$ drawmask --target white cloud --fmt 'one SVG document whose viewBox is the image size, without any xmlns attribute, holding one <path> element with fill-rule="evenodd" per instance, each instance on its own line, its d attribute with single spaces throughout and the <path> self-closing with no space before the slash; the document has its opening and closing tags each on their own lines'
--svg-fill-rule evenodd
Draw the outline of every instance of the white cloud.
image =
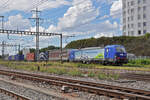
<svg viewBox="0 0 150 100">
<path fill-rule="evenodd" d="M 59 32 L 63 33 L 79 35 L 81 34 L 85 34 L 102 33 L 109 33 L 107 32 L 115 33 L 118 27 L 118 24 L 115 22 L 112 23 L 108 20 L 106 20 L 102 22 L 96 23 L 91 23 L 100 15 L 99 10 L 99 8 L 95 8 L 91 0 L 74 0 L 71 7 L 69 8 L 62 18 L 59 18 L 59 21 L 57 25 L 58 26 L 50 25 L 47 31 L 50 32 Z M 108 17 L 109 16 L 105 16 L 104 18 Z"/>
<path fill-rule="evenodd" d="M 114 1 L 111 7 L 110 11 L 110 15 L 114 18 L 120 18 L 122 13 L 122 0 L 116 0 L 118 1 Z"/>
<path fill-rule="evenodd" d="M 94 38 L 107 37 L 113 37 L 114 35 L 114 33 L 98 33 L 100 34 L 96 34 L 94 37 Z"/>
<path fill-rule="evenodd" d="M 9 16 L 8 20 L 9 21 L 5 22 L 5 29 L 9 29 L 16 30 L 16 29 L 21 30 L 29 29 L 31 25 L 30 26 L 30 21 L 28 19 L 24 19 L 22 16 L 22 15 L 19 14 L 14 16 Z"/>
<path fill-rule="evenodd" d="M 30 11 L 32 9 L 37 7 L 38 5 L 39 7 L 39 9 L 42 10 L 53 8 L 57 8 L 63 5 L 71 5 L 69 4 L 71 3 L 66 0 L 6 0 L 8 1 L 4 0 L 0 0 L 0 7 L 1 13 L 8 12 L 13 10 L 26 11 Z"/>
<path fill-rule="evenodd" d="M 40 26 L 39 27 L 39 32 L 46 32 L 46 29 L 44 27 Z M 29 30 L 33 32 L 36 32 L 36 27 L 30 27 L 30 29 Z"/>
<path fill-rule="evenodd" d="M 112 4 L 114 2 L 112 1 L 116 1 L 114 0 L 96 0 L 97 3 L 104 4 L 104 3 L 108 4 Z"/>
<path fill-rule="evenodd" d="M 76 28 L 81 26 L 82 25 L 87 24 L 94 20 L 99 14 L 98 8 L 97 10 L 95 7 L 93 7 L 91 0 L 74 0 L 72 4 L 72 7 L 69 8 L 67 12 L 66 12 L 62 18 L 60 18 L 58 23 L 57 26 L 51 25 L 48 30 L 54 32 L 59 32 L 57 31 L 62 32 L 69 31 L 70 29 L 72 30 Z"/>
<path fill-rule="evenodd" d="M 59 6 L 66 5 L 71 5 L 71 2 L 69 2 L 66 0 L 52 0 L 54 1 L 50 0 L 52 1 L 48 0 L 50 1 L 46 0 L 44 1 L 49 1 L 44 3 L 40 6 L 38 7 L 42 10 L 52 8 L 58 8 Z"/>
</svg>

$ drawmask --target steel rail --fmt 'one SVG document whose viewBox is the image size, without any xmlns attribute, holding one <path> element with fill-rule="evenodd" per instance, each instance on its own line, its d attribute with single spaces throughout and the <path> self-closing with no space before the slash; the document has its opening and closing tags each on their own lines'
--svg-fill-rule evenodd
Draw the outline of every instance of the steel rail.
<svg viewBox="0 0 150 100">
<path fill-rule="evenodd" d="M 147 95 L 150 95 L 150 91 L 141 90 L 137 89 L 133 89 L 125 87 L 122 87 L 109 85 L 98 83 L 86 81 L 77 80 L 69 78 L 65 78 L 54 76 L 48 76 L 35 74 L 23 73 L 10 71 L 2 70 L 0 70 L 1 73 L 1 71 L 6 72 L 13 73 L 26 75 L 33 76 L 35 77 L 48 79 L 60 81 L 72 83 L 86 85 L 96 87 L 102 88 L 115 90 L 127 92 L 131 92 L 137 94 L 137 93 L 145 95 L 143 94 Z"/>
<path fill-rule="evenodd" d="M 143 81 L 150 81 L 150 74 L 133 74 L 130 73 L 123 75 L 122 78 L 133 79 Z"/>
<path fill-rule="evenodd" d="M 0 93 L 2 93 L 12 97 L 16 99 L 17 100 L 32 100 L 30 98 L 23 96 L 11 91 L 6 89 L 0 88 Z"/>
<path fill-rule="evenodd" d="M 88 92 L 93 93 L 100 95 L 109 96 L 107 97 L 112 97 L 120 99 L 129 98 L 133 98 L 137 100 L 150 100 L 150 91 L 147 91 L 135 89 L 121 87 L 109 85 L 102 84 L 90 82 L 84 81 L 75 80 L 71 79 L 65 79 L 65 77 L 63 81 L 63 78 L 55 77 L 57 79 L 54 79 L 54 77 L 46 76 L 39 75 L 35 74 L 30 74 L 17 72 L 2 70 L 0 70 L 0 74 L 11 76 L 12 76 L 25 79 L 35 81 L 41 82 L 45 82 L 53 85 L 62 86 L 64 85 L 69 87 L 73 89 L 77 89 L 79 90 Z"/>
</svg>

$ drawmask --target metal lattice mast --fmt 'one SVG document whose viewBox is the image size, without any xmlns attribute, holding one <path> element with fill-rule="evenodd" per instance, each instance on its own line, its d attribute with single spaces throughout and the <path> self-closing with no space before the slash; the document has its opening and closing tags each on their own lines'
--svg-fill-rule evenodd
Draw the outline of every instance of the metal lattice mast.
<svg viewBox="0 0 150 100">
<path fill-rule="evenodd" d="M 1 20 L 2 18 L 1 23 L 1 29 L 4 29 L 4 16 L 0 16 Z"/>
<path fill-rule="evenodd" d="M 35 19 L 36 21 L 36 47 L 35 56 L 36 56 L 35 59 L 36 57 L 35 61 L 39 61 L 39 27 L 40 21 L 39 14 L 40 12 L 37 7 L 36 10 L 32 10 L 33 13 L 34 11 L 36 15 L 35 18 L 31 18 L 31 19 Z"/>
<path fill-rule="evenodd" d="M 3 40 L 2 43 L 2 59 L 4 59 L 4 52 L 5 48 L 4 45 L 5 47 L 5 42 Z"/>
</svg>

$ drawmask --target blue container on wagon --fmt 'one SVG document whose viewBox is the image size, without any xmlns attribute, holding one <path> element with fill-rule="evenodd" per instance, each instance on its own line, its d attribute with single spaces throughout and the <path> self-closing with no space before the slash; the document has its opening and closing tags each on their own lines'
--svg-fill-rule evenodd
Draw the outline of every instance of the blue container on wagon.
<svg viewBox="0 0 150 100">
<path fill-rule="evenodd" d="M 12 60 L 12 56 L 9 56 L 8 59 L 10 62 Z"/>
<path fill-rule="evenodd" d="M 8 57 L 8 60 L 11 61 L 15 60 L 15 56 L 12 55 Z"/>
<path fill-rule="evenodd" d="M 24 59 L 24 55 L 15 55 L 15 61 L 23 61 Z"/>
</svg>

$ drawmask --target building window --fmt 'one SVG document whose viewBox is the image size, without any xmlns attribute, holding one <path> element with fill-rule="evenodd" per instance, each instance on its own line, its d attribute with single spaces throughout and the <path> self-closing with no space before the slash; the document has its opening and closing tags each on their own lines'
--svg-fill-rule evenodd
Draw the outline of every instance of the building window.
<svg viewBox="0 0 150 100">
<path fill-rule="evenodd" d="M 141 7 L 138 7 L 138 11 L 142 10 L 141 9 Z"/>
<path fill-rule="evenodd" d="M 143 22 L 143 26 L 146 26 L 146 22 Z"/>
<path fill-rule="evenodd" d="M 145 19 L 146 18 L 146 14 L 143 14 L 143 18 Z"/>
<path fill-rule="evenodd" d="M 141 19 L 141 15 L 138 15 L 138 19 Z"/>
<path fill-rule="evenodd" d="M 128 17 L 128 21 L 130 21 L 130 17 Z"/>
<path fill-rule="evenodd" d="M 134 20 L 134 16 L 131 16 L 131 20 L 133 21 Z"/>
<path fill-rule="evenodd" d="M 134 35 L 134 31 L 131 31 L 131 35 L 133 36 Z"/>
<path fill-rule="evenodd" d="M 135 13 L 134 12 L 134 8 L 131 9 L 131 14 Z"/>
<path fill-rule="evenodd" d="M 123 28 L 124 32 L 126 29 L 126 25 L 124 25 Z"/>
<path fill-rule="evenodd" d="M 123 12 L 124 16 L 126 16 L 126 11 Z"/>
<path fill-rule="evenodd" d="M 138 23 L 138 27 L 141 27 L 141 23 Z"/>
<path fill-rule="evenodd" d="M 126 8 L 126 3 L 124 3 L 123 6 L 123 8 Z"/>
<path fill-rule="evenodd" d="M 134 28 L 134 24 L 131 24 L 131 27 Z"/>
<path fill-rule="evenodd" d="M 130 2 L 128 2 L 128 6 L 130 6 Z"/>
<path fill-rule="evenodd" d="M 146 3 L 146 0 L 143 0 L 143 3 Z"/>
<path fill-rule="evenodd" d="M 131 1 L 131 6 L 135 5 L 134 4 L 134 1 Z"/>
<path fill-rule="evenodd" d="M 142 32 L 145 34 L 148 32 L 145 30 Z"/>
<path fill-rule="evenodd" d="M 130 25 L 128 23 L 128 28 L 130 28 Z"/>
<path fill-rule="evenodd" d="M 141 30 L 140 31 L 139 29 L 138 34 L 141 35 Z"/>
<path fill-rule="evenodd" d="M 146 10 L 146 6 L 144 6 L 143 9 L 144 12 Z"/>
<path fill-rule="evenodd" d="M 141 2 L 141 0 L 138 0 L 138 4 L 142 3 Z"/>
<path fill-rule="evenodd" d="M 128 9 L 128 14 L 130 14 L 130 9 Z"/>
<path fill-rule="evenodd" d="M 123 18 L 123 22 L 126 23 L 126 18 Z"/>
</svg>

